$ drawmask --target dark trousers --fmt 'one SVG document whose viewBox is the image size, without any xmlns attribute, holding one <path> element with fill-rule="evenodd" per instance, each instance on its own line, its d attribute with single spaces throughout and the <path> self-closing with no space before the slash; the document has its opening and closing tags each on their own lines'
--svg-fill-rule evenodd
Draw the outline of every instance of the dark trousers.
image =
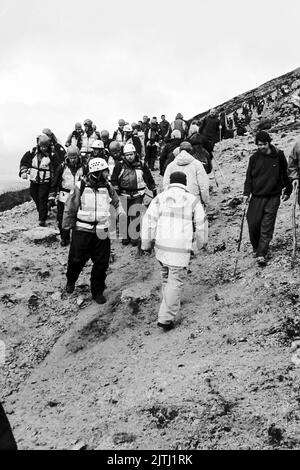
<svg viewBox="0 0 300 470">
<path fill-rule="evenodd" d="M 31 182 L 30 187 L 30 194 L 34 201 L 39 215 L 39 220 L 42 221 L 46 221 L 48 212 L 48 199 L 50 188 L 50 183 L 43 183 L 39 184 L 37 183 Z"/>
<path fill-rule="evenodd" d="M 146 162 L 150 169 L 150 170 L 154 170 L 155 163 L 157 156 L 157 146 L 146 146 Z"/>
<path fill-rule="evenodd" d="M 91 259 L 93 263 L 93 267 L 91 273 L 91 291 L 93 296 L 103 292 L 105 288 L 106 271 L 107 271 L 109 265 L 110 251 L 110 241 L 109 237 L 103 239 L 99 239 L 96 234 L 78 230 L 73 230 L 71 244 L 69 253 L 67 273 L 67 278 L 69 282 L 75 284 L 79 276 L 87 261 Z"/>
<path fill-rule="evenodd" d="M 63 202 L 59 201 L 57 203 L 57 217 L 58 227 L 60 232 L 61 238 L 62 241 L 69 242 L 70 240 L 70 230 L 66 230 L 62 228 L 63 215 L 64 211 L 65 204 Z"/>
<path fill-rule="evenodd" d="M 0 402 L 0 451 L 3 450 L 17 450 L 17 446 L 10 426 L 8 419 L 2 406 Z"/>
<path fill-rule="evenodd" d="M 248 223 L 250 240 L 252 245 L 258 256 L 264 256 L 267 254 L 269 246 L 273 236 L 277 213 L 280 203 L 280 196 L 266 197 L 251 197 L 247 213 L 247 219 Z"/>
<path fill-rule="evenodd" d="M 138 210 L 141 206 L 145 207 L 143 203 L 144 196 L 140 196 L 133 198 L 128 198 L 122 197 L 120 198 L 123 208 L 126 213 L 126 224 L 121 224 L 123 225 L 120 236 L 124 239 L 138 240 L 140 236 L 140 219 L 143 212 Z"/>
</svg>

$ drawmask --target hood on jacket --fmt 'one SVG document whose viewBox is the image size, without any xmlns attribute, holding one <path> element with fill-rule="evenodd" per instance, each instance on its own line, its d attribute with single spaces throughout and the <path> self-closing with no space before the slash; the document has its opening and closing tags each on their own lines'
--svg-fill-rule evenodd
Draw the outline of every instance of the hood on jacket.
<svg viewBox="0 0 300 470">
<path fill-rule="evenodd" d="M 184 150 L 182 150 L 176 157 L 174 161 L 175 161 L 177 165 L 184 166 L 190 164 L 194 159 L 194 157 L 186 151 Z"/>
<path fill-rule="evenodd" d="M 169 185 L 167 189 L 162 193 L 160 195 L 160 201 L 164 206 L 166 208 L 182 208 L 186 203 L 187 198 L 190 193 L 187 190 L 186 186 L 178 183 L 174 183 Z"/>
</svg>

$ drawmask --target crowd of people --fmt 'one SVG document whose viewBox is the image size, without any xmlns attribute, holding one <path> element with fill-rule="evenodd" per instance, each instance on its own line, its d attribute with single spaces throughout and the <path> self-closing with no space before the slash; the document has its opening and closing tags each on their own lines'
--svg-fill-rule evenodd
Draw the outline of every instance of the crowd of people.
<svg viewBox="0 0 300 470">
<path fill-rule="evenodd" d="M 209 201 L 209 175 L 213 168 L 214 147 L 222 132 L 223 109 L 218 117 L 215 109 L 211 109 L 200 124 L 194 121 L 188 123 L 179 112 L 170 124 L 163 115 L 159 124 L 156 117 L 150 119 L 146 116 L 137 123 L 128 124 L 123 118 L 118 121 L 118 126 L 111 139 L 108 130 L 99 131 L 90 119 L 86 119 L 83 124 L 77 123 L 68 137 L 64 149 L 50 129 L 46 128 L 38 137 L 36 146 L 22 157 L 20 164 L 20 178 L 30 178 L 30 191 L 37 208 L 40 226 L 45 227 L 49 209 L 56 205 L 58 227 L 60 232 L 62 246 L 70 245 L 68 261 L 66 291 L 72 293 L 79 275 L 88 260 L 92 259 L 91 290 L 93 299 L 100 304 L 107 302 L 104 295 L 106 275 L 111 255 L 111 238 L 119 238 L 124 246 L 128 245 L 137 246 L 140 252 L 146 254 L 155 239 L 156 255 L 161 265 L 163 285 L 163 300 L 157 324 L 166 330 L 172 327 L 179 308 L 183 274 L 188 265 L 191 253 L 207 244 L 208 228 L 205 212 Z M 250 158 L 245 182 L 244 195 L 245 204 L 250 200 L 247 215 L 250 238 L 258 264 L 263 267 L 266 263 L 269 244 L 273 235 L 276 216 L 280 201 L 288 199 L 292 191 L 292 179 L 296 180 L 298 151 L 290 157 L 290 178 L 288 174 L 287 161 L 283 153 L 272 145 L 270 135 L 265 131 L 259 131 L 256 135 L 257 151 Z M 162 178 L 163 193 L 158 195 L 157 186 L 158 176 L 154 179 L 154 172 L 158 170 Z M 148 209 L 144 202 L 146 193 L 152 200 Z"/>
<path fill-rule="evenodd" d="M 37 144 L 21 158 L 19 177 L 30 179 L 30 190 L 38 212 L 40 226 L 45 227 L 49 208 L 57 204 L 57 220 L 63 246 L 70 245 L 68 261 L 66 291 L 72 293 L 78 278 L 87 261 L 91 259 L 93 263 L 91 274 L 91 293 L 96 303 L 103 304 L 106 300 L 103 294 L 105 287 L 106 273 L 110 260 L 111 238 L 119 235 L 124 245 L 138 245 L 141 253 L 147 256 L 155 247 L 155 254 L 161 268 L 162 290 L 162 301 L 159 308 L 157 325 L 165 331 L 173 329 L 180 307 L 181 297 L 187 270 L 191 257 L 205 247 L 208 241 L 208 226 L 206 210 L 209 199 L 209 175 L 213 166 L 213 151 L 222 124 L 222 110 L 219 117 L 213 108 L 200 125 L 193 121 L 189 126 L 179 112 L 170 124 L 163 115 L 160 124 L 155 117 L 150 120 L 147 116 L 136 124 L 129 125 L 121 118 L 111 140 L 108 130 L 98 131 L 89 118 L 84 123 L 84 130 L 79 122 L 67 139 L 65 146 L 60 145 L 52 131 L 46 128 L 37 138 Z M 280 201 L 286 201 L 294 190 L 299 199 L 300 157 L 300 140 L 295 143 L 288 161 L 282 151 L 274 146 L 270 134 L 261 129 L 254 138 L 258 149 L 250 156 L 244 185 L 243 200 L 247 215 L 250 240 L 259 268 L 266 265 Z M 0 449 L 16 449 L 17 445 L 4 411 L 0 403 Z M 158 155 L 160 173 L 163 177 L 163 191 L 158 194 L 153 173 Z M 152 200 L 148 208 L 143 204 L 147 187 L 152 193 Z"/>
</svg>

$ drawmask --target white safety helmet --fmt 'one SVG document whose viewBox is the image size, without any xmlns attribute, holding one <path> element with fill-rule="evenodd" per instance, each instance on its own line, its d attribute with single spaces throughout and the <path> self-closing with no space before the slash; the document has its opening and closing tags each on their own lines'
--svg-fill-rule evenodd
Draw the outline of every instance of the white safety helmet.
<svg viewBox="0 0 300 470">
<path fill-rule="evenodd" d="M 123 153 L 125 154 L 129 153 L 136 152 L 136 149 L 134 145 L 129 143 L 127 144 L 125 144 L 123 149 Z"/>
<path fill-rule="evenodd" d="M 98 171 L 102 171 L 109 168 L 107 163 L 104 159 L 100 158 L 95 158 L 90 160 L 88 165 L 89 169 L 89 173 L 98 172 Z"/>
<path fill-rule="evenodd" d="M 91 148 L 96 149 L 104 149 L 104 144 L 102 140 L 94 140 L 91 146 Z"/>
<path fill-rule="evenodd" d="M 131 126 L 131 125 L 128 124 L 124 126 L 123 131 L 126 132 L 132 132 L 133 130 Z"/>
</svg>

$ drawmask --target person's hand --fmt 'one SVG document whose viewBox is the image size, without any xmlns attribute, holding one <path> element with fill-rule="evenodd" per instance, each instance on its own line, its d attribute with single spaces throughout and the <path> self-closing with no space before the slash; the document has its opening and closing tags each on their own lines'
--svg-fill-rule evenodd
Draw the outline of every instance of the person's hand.
<svg viewBox="0 0 300 470">
<path fill-rule="evenodd" d="M 23 172 L 21 175 L 21 178 L 24 179 L 28 179 L 28 176 L 27 172 Z"/>
<path fill-rule="evenodd" d="M 53 206 L 54 208 L 55 202 L 55 197 L 51 196 L 48 198 L 48 207 L 49 211 Z"/>
<path fill-rule="evenodd" d="M 293 187 L 293 190 L 296 191 L 299 187 L 299 181 L 300 180 L 296 179 L 295 180 L 294 179 L 292 183 Z"/>
</svg>

